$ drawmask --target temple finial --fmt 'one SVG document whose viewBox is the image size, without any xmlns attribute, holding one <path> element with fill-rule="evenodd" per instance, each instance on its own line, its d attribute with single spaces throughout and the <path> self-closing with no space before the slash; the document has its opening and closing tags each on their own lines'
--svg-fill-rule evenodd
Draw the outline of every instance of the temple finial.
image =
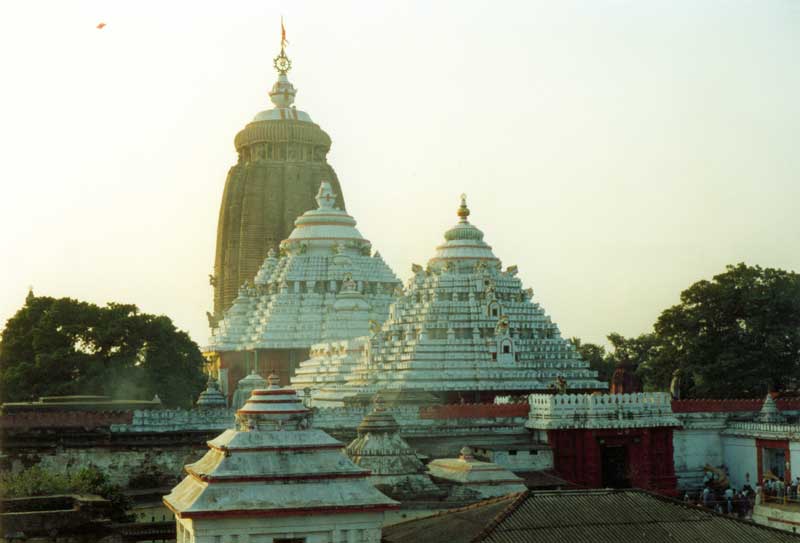
<svg viewBox="0 0 800 543">
<path fill-rule="evenodd" d="M 467 218 L 470 214 L 470 210 L 467 206 L 466 199 L 466 194 L 461 193 L 461 203 L 457 213 L 460 219 L 460 222 L 467 222 Z"/>
<path fill-rule="evenodd" d="M 291 68 L 291 62 L 285 52 L 285 47 L 289 43 L 286 39 L 286 33 L 282 16 L 281 19 L 281 48 L 280 53 L 274 60 L 274 66 L 280 75 L 285 75 Z"/>
</svg>

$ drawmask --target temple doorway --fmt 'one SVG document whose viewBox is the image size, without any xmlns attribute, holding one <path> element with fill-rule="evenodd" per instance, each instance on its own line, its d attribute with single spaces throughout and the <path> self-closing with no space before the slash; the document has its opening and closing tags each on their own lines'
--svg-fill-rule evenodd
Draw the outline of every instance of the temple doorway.
<svg viewBox="0 0 800 543">
<path fill-rule="evenodd" d="M 778 478 L 778 479 L 785 480 L 786 465 L 787 460 L 786 455 L 786 450 L 782 448 L 772 448 L 764 447 L 762 454 L 762 473 L 765 474 L 770 473 Z"/>
<path fill-rule="evenodd" d="M 603 445 L 601 451 L 602 486 L 605 488 L 630 488 L 631 484 L 628 475 L 629 471 L 628 466 L 628 454 L 627 447 L 623 445 Z"/>
</svg>

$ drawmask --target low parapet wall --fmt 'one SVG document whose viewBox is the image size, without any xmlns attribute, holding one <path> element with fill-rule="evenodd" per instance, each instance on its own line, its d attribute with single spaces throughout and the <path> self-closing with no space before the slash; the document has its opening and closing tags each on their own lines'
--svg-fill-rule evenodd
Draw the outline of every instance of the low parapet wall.
<svg viewBox="0 0 800 543">
<path fill-rule="evenodd" d="M 3 414 L 0 418 L 0 429 L 8 431 L 23 431 L 32 429 L 67 428 L 77 428 L 89 430 L 109 427 L 113 425 L 130 425 L 134 418 L 134 411 L 91 411 L 87 412 L 75 411 L 49 411 L 47 412 L 24 412 Z"/>
<path fill-rule="evenodd" d="M 492 404 L 456 404 L 437 406 L 424 407 L 419 409 L 419 417 L 422 419 L 432 419 L 436 420 L 447 419 L 482 419 L 505 418 L 527 418 L 530 408 L 529 403 Z"/>
<path fill-rule="evenodd" d="M 756 412 L 760 411 L 764 403 L 764 399 L 686 399 L 682 400 L 672 400 L 672 409 L 674 413 L 696 413 L 700 412 L 711 413 L 726 412 L 724 413 L 747 412 Z M 774 401 L 780 411 L 800 411 L 800 399 L 796 398 L 780 398 Z"/>
</svg>

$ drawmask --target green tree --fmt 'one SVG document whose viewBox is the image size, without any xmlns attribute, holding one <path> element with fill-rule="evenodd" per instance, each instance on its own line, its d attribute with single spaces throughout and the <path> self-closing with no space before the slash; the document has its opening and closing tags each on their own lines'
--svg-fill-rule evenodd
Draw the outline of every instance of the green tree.
<svg viewBox="0 0 800 543">
<path fill-rule="evenodd" d="M 0 341 L 0 391 L 3 401 L 34 400 L 44 395 L 99 394 L 128 399 L 150 399 L 157 393 L 166 406 L 190 406 L 206 382 L 202 372 L 204 360 L 197 346 L 185 332 L 177 330 L 169 318 L 140 313 L 135 305 L 111 303 L 104 307 L 67 298 L 36 297 L 30 294 L 24 306 L 7 322 Z"/>
<path fill-rule="evenodd" d="M 598 375 L 597 379 L 604 382 L 608 382 L 614 371 L 614 363 L 609 358 L 604 347 L 593 343 L 584 343 L 579 337 L 571 337 L 570 341 L 580 355 L 582 359 L 589 363 L 590 369 L 597 371 Z"/>
<path fill-rule="evenodd" d="M 123 494 L 119 486 L 111 484 L 100 470 L 94 466 L 83 468 L 76 472 L 63 474 L 46 470 L 38 466 L 34 466 L 17 473 L 5 472 L 0 473 L 0 497 L 7 498 L 69 494 L 92 494 L 101 496 L 111 502 L 111 518 L 117 522 L 129 522 L 133 520 L 127 513 L 131 503 L 129 498 Z"/>
<path fill-rule="evenodd" d="M 640 368 L 648 388 L 667 389 L 675 369 L 682 369 L 684 391 L 691 397 L 723 398 L 728 397 L 762 397 L 770 387 L 775 390 L 797 389 L 800 379 L 800 275 L 782 270 L 746 265 L 741 263 L 712 278 L 695 283 L 681 294 L 681 303 L 664 311 L 656 322 L 654 336 L 656 344 Z"/>
</svg>

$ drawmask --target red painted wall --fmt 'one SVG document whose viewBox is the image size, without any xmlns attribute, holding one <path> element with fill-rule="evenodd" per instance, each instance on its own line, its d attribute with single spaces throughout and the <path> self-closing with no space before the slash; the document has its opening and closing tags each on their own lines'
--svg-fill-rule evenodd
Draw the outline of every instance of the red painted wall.
<svg viewBox="0 0 800 543">
<path fill-rule="evenodd" d="M 645 489 L 673 496 L 677 494 L 677 482 L 674 467 L 672 428 L 645 428 L 641 429 L 617 430 L 610 429 L 600 430 L 552 430 L 548 432 L 549 442 L 554 451 L 554 467 L 562 477 L 576 484 L 590 488 L 600 488 L 602 484 L 602 447 L 606 445 L 626 447 L 628 456 L 628 476 L 633 487 Z"/>
</svg>

